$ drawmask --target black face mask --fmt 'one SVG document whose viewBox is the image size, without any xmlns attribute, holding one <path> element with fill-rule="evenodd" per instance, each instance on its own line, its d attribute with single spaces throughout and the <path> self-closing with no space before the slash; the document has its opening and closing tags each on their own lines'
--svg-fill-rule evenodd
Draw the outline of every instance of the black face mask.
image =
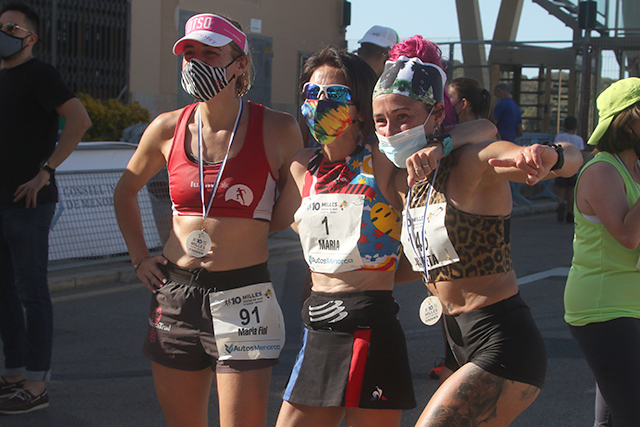
<svg viewBox="0 0 640 427">
<path fill-rule="evenodd" d="M 20 52 L 23 48 L 23 38 L 12 36 L 0 30 L 0 59 L 6 59 Z"/>
</svg>

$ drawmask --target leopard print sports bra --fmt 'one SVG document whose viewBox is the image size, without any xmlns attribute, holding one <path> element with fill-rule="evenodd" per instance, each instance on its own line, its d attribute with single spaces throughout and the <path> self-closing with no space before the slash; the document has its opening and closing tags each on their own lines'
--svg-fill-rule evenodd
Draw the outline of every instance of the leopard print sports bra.
<svg viewBox="0 0 640 427">
<path fill-rule="evenodd" d="M 446 183 L 455 159 L 455 154 L 442 159 L 437 175 L 429 204 L 447 202 L 446 209 L 445 224 L 448 236 L 461 261 L 430 270 L 429 277 L 432 282 L 445 281 L 507 272 L 513 269 L 511 255 L 510 232 L 510 222 L 511 216 L 496 216 L 473 214 L 462 211 L 449 203 L 444 192 Z M 413 186 L 410 207 L 424 207 L 431 182 L 427 180 Z"/>
</svg>

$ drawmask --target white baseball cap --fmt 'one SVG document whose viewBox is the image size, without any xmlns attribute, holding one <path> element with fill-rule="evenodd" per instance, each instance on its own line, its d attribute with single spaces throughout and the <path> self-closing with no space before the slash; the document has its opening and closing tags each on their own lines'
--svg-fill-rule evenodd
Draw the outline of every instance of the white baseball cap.
<svg viewBox="0 0 640 427">
<path fill-rule="evenodd" d="M 387 27 L 382 26 L 374 25 L 366 32 L 362 39 L 359 40 L 358 43 L 371 43 L 377 45 L 381 47 L 390 48 L 394 45 L 398 43 L 399 38 L 397 33 L 394 29 Z"/>
</svg>

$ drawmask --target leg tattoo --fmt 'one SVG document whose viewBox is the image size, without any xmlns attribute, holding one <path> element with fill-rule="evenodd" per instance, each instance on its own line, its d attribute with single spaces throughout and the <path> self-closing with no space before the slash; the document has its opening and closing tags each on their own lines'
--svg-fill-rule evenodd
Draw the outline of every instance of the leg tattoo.
<svg viewBox="0 0 640 427">
<path fill-rule="evenodd" d="M 451 401 L 436 408 L 433 412 L 428 424 L 429 426 L 476 427 L 497 417 L 497 403 L 502 391 L 506 379 L 493 375 L 473 365 L 468 370 L 465 377 L 452 397 Z"/>
</svg>

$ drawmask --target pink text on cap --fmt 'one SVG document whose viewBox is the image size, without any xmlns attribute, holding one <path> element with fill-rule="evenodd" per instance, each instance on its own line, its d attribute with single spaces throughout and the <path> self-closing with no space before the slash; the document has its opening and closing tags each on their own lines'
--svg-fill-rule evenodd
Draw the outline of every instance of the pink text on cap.
<svg viewBox="0 0 640 427">
<path fill-rule="evenodd" d="M 185 36 L 180 41 L 191 39 L 191 33 L 197 32 L 199 37 L 193 37 L 193 39 L 209 45 L 216 46 L 220 45 L 215 35 L 221 35 L 230 39 L 236 43 L 246 53 L 248 53 L 248 45 L 246 35 L 227 20 L 219 16 L 212 14 L 200 14 L 192 17 L 188 20 L 185 26 Z M 215 33 L 209 36 L 205 32 Z"/>
</svg>

